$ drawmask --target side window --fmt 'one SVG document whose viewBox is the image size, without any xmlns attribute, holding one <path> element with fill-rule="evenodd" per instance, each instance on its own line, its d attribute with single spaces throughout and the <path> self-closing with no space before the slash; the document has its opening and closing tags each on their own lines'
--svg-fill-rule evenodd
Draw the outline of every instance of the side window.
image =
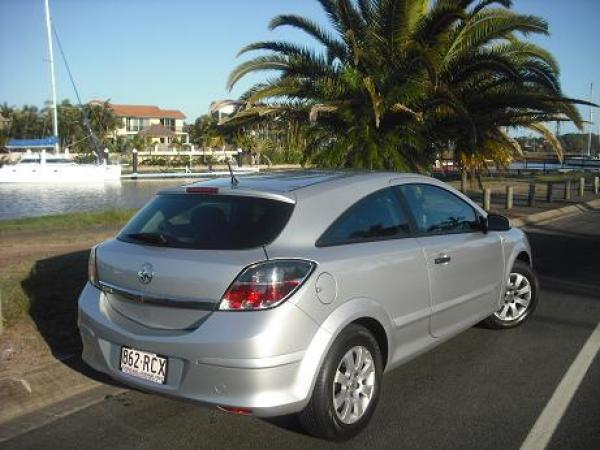
<svg viewBox="0 0 600 450">
<path fill-rule="evenodd" d="M 398 199 L 391 188 L 386 188 L 370 195 L 360 200 L 343 213 L 325 232 L 317 242 L 317 246 L 337 245 L 367 241 L 409 236 L 410 232 L 409 220 L 399 203 Z"/>
<path fill-rule="evenodd" d="M 446 190 L 440 187 L 424 184 L 410 184 L 397 187 L 403 194 L 414 217 L 419 232 L 432 235 L 442 234 L 472 232 L 478 230 L 477 217 L 475 210 L 463 200 Z"/>
</svg>

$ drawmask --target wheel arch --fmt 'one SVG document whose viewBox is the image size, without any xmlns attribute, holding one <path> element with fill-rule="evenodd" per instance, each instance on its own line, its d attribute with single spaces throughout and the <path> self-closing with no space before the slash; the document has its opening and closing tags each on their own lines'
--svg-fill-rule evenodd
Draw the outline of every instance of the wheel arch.
<svg viewBox="0 0 600 450">
<path fill-rule="evenodd" d="M 530 247 L 526 241 L 518 240 L 512 248 L 507 259 L 505 269 L 505 277 L 507 277 L 515 263 L 515 261 L 521 261 L 525 263 L 531 267 L 533 267 L 533 260 Z"/>
<path fill-rule="evenodd" d="M 516 257 L 515 261 L 521 261 L 525 263 L 530 266 L 532 265 L 531 257 L 529 253 L 527 251 L 521 250 Z"/>
<path fill-rule="evenodd" d="M 313 391 L 315 382 L 320 369 L 333 343 L 343 330 L 351 324 L 359 324 L 368 329 L 375 337 L 382 353 L 383 370 L 388 366 L 390 352 L 393 348 L 392 333 L 392 321 L 389 315 L 376 301 L 366 298 L 357 298 L 348 301 L 341 305 L 326 318 L 317 331 L 305 353 L 298 372 L 296 383 L 296 394 L 308 402 Z"/>
<path fill-rule="evenodd" d="M 377 342 L 380 349 L 383 363 L 383 369 L 384 371 L 388 363 L 389 349 L 389 339 L 386 331 L 382 324 L 377 320 L 371 317 L 363 317 L 356 320 L 348 325 L 355 324 L 362 326 L 368 330 L 373 336 Z"/>
</svg>

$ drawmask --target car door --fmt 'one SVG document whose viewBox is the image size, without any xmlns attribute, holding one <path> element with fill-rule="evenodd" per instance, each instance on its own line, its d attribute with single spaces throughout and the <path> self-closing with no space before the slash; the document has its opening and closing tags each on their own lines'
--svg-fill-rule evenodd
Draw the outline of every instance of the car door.
<svg viewBox="0 0 600 450">
<path fill-rule="evenodd" d="M 443 337 L 475 323 L 490 314 L 497 305 L 502 286 L 504 261 L 502 243 L 497 233 L 484 233 L 481 228 L 478 215 L 473 206 L 452 192 L 440 186 L 423 183 L 401 185 L 397 187 L 411 212 L 418 235 L 418 239 L 426 259 L 431 297 L 430 333 L 435 337 Z"/>
<path fill-rule="evenodd" d="M 395 325 L 394 341 L 403 345 L 390 347 L 394 352 L 389 356 L 392 363 L 407 356 L 431 340 L 429 329 L 430 304 L 426 265 L 420 245 L 412 233 L 408 214 L 391 188 L 385 188 L 369 195 L 358 201 L 334 221 L 317 242 L 318 252 L 316 256 L 322 268 L 334 276 L 339 290 L 338 297 L 344 300 L 362 298 L 373 299 L 386 310 Z"/>
</svg>

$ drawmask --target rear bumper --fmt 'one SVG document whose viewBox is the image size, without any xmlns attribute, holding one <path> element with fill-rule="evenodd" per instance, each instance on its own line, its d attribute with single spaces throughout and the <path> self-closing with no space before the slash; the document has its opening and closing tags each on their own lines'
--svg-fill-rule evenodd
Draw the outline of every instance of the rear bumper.
<svg viewBox="0 0 600 450">
<path fill-rule="evenodd" d="M 103 293 L 88 283 L 80 296 L 78 322 L 83 343 L 83 360 L 93 368 L 109 375 L 123 383 L 144 390 L 177 397 L 208 405 L 235 407 L 250 409 L 254 415 L 265 417 L 289 414 L 301 411 L 308 402 L 316 373 L 322 356 L 311 349 L 327 338 L 312 319 L 291 303 L 286 303 L 270 311 L 250 312 L 212 312 L 197 329 L 190 331 L 173 331 L 149 329 L 127 319 L 112 309 Z M 161 385 L 125 374 L 119 370 L 120 349 L 126 346 L 168 357 L 168 369 L 166 383 Z"/>
</svg>

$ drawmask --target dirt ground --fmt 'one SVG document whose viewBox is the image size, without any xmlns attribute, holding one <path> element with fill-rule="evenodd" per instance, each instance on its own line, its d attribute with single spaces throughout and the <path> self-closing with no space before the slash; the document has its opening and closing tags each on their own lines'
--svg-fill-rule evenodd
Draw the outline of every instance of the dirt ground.
<svg viewBox="0 0 600 450">
<path fill-rule="evenodd" d="M 68 231 L 58 230 L 48 232 L 42 231 L 31 231 L 4 233 L 0 233 L 0 271 L 4 270 L 11 265 L 33 257 L 48 256 L 89 248 L 93 245 L 115 235 L 119 228 L 96 227 L 88 230 L 77 230 L 75 236 Z"/>
</svg>

